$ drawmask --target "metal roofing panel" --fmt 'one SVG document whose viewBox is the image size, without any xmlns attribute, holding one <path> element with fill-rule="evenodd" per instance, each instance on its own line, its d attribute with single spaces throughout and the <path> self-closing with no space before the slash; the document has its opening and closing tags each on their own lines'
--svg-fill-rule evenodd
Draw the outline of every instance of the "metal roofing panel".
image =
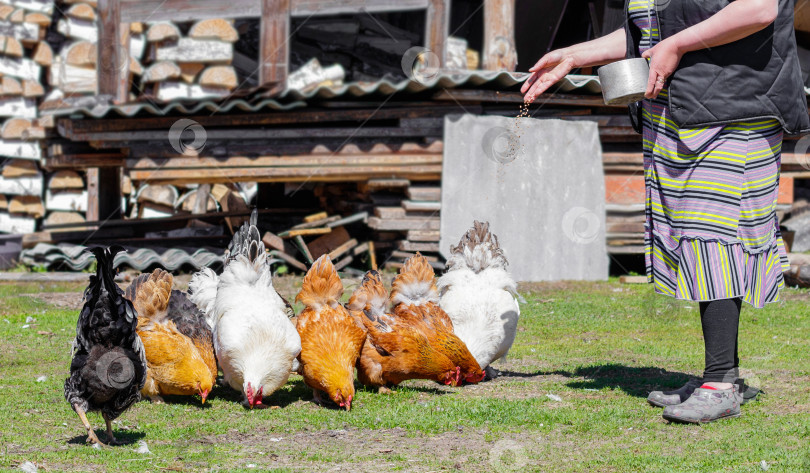
<svg viewBox="0 0 810 473">
<path fill-rule="evenodd" d="M 80 113 L 97 119 L 112 113 L 127 117 L 142 113 L 161 116 L 173 113 L 191 115 L 206 111 L 213 113 L 226 113 L 233 110 L 245 112 L 254 112 L 264 109 L 269 109 L 282 111 L 305 107 L 308 100 L 317 99 L 334 99 L 344 97 L 356 98 L 375 95 L 386 96 L 399 93 L 414 94 L 432 90 L 485 87 L 492 88 L 511 88 L 526 80 L 529 73 L 497 71 L 442 71 L 434 77 L 424 81 L 406 80 L 394 83 L 386 79 L 372 82 L 353 82 L 338 86 L 322 86 L 306 91 L 287 89 L 274 98 L 262 98 L 258 96 L 253 100 L 246 100 L 242 98 L 225 101 L 204 100 L 194 103 L 183 101 L 170 102 L 162 105 L 146 102 L 132 103 L 120 105 L 92 103 L 85 106 L 64 106 L 49 110 L 42 110 L 42 113 L 62 116 Z M 550 91 L 567 93 L 575 91 L 597 94 L 601 92 L 598 76 L 568 75 Z"/>
</svg>

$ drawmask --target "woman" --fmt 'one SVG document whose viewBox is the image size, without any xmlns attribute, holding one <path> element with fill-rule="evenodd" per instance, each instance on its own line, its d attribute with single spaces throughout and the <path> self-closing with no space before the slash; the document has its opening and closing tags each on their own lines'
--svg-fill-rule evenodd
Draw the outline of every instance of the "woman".
<svg viewBox="0 0 810 473">
<path fill-rule="evenodd" d="M 600 65 L 630 57 L 647 57 L 651 68 L 644 100 L 630 107 L 634 126 L 640 125 L 643 139 L 646 197 L 645 251 L 648 278 L 657 292 L 686 300 L 699 301 L 705 348 L 705 368 L 702 380 L 692 381 L 675 391 L 650 393 L 649 402 L 664 408 L 663 418 L 674 421 L 699 423 L 740 416 L 742 382 L 738 382 L 737 334 L 742 300 L 757 308 L 776 301 L 783 285 L 782 272 L 788 266 L 775 212 L 783 133 L 809 132 L 810 126 L 794 37 L 792 0 L 634 0 L 626 2 L 627 26 L 602 38 L 550 52 L 538 61 L 522 90 L 529 102 L 575 68 Z"/>
</svg>

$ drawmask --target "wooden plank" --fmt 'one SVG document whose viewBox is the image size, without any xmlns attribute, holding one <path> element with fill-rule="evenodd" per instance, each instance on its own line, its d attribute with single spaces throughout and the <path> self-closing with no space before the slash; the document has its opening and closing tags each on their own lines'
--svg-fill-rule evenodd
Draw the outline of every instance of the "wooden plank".
<svg viewBox="0 0 810 473">
<path fill-rule="evenodd" d="M 126 164 L 128 169 L 179 169 L 213 167 L 218 168 L 281 167 L 303 166 L 340 165 L 344 166 L 397 164 L 418 165 L 433 165 L 442 163 L 442 156 L 438 154 L 432 155 L 339 155 L 290 155 L 249 157 L 232 155 L 226 158 L 209 157 L 139 158 L 127 159 Z"/>
<path fill-rule="evenodd" d="M 391 256 L 397 258 L 405 259 L 406 260 L 416 255 L 414 254 L 416 253 L 397 250 L 391 252 Z M 439 262 L 438 257 L 429 255 L 421 255 L 429 262 Z"/>
<path fill-rule="evenodd" d="M 350 264 L 353 260 L 353 256 L 352 255 L 348 255 L 348 256 L 334 264 L 336 270 L 338 271 L 344 268 Z"/>
<path fill-rule="evenodd" d="M 353 223 L 361 221 L 366 221 L 368 217 L 368 212 L 361 212 L 342 218 L 336 221 L 328 223 L 326 226 L 331 228 L 335 228 L 340 227 Z"/>
<path fill-rule="evenodd" d="M 281 85 L 285 83 L 288 73 L 288 62 L 290 43 L 290 14 L 291 0 L 260 0 L 262 21 L 260 26 L 259 63 L 259 71 L 258 86 L 270 88 L 276 85 Z"/>
<path fill-rule="evenodd" d="M 648 282 L 647 276 L 633 276 L 625 275 L 620 277 L 620 283 L 625 284 L 647 284 Z"/>
<path fill-rule="evenodd" d="M 508 92 L 492 90 L 457 89 L 445 89 L 434 94 L 432 99 L 442 101 L 478 102 L 511 103 L 520 104 L 524 102 L 523 95 L 518 92 Z M 626 108 L 626 105 L 605 105 L 601 95 L 556 94 L 550 93 L 539 94 L 532 107 L 532 111 L 534 106 L 542 107 L 546 105 L 559 105 L 616 108 Z"/>
<path fill-rule="evenodd" d="M 304 257 L 307 263 L 311 265 L 314 261 L 313 256 L 309 250 L 301 235 L 295 235 L 293 238 L 294 243 Z"/>
<path fill-rule="evenodd" d="M 376 217 L 383 219 L 389 219 L 406 218 L 406 212 L 404 208 L 400 207 L 376 207 L 374 211 Z"/>
<path fill-rule="evenodd" d="M 442 117 L 447 114 L 464 112 L 466 110 L 455 103 L 445 104 L 434 104 L 429 107 L 408 106 L 377 109 L 370 108 L 318 109 L 295 110 L 269 113 L 254 113 L 238 115 L 197 115 L 188 117 L 206 128 L 271 125 L 287 125 L 301 123 L 312 123 L 319 124 L 338 121 L 361 121 L 385 120 L 431 116 Z M 67 133 L 85 133 L 103 131 L 132 131 L 150 129 L 168 129 L 176 121 L 176 117 L 158 117 L 118 118 L 109 117 L 103 120 L 91 119 L 60 119 L 60 127 Z M 423 152 L 442 152 L 442 140 L 435 140 L 429 144 L 421 143 L 404 143 L 399 151 L 403 152 L 409 149 L 417 149 Z M 469 113 L 482 113 L 481 107 L 468 107 Z"/>
<path fill-rule="evenodd" d="M 264 12 L 260 0 L 232 0 L 225 2 L 218 0 L 121 0 L 122 21 L 126 23 L 167 21 L 182 22 L 207 19 L 224 18 L 252 18 L 261 17 Z M 294 16 L 333 15 L 344 13 L 351 13 L 364 10 L 371 12 L 386 12 L 425 9 L 428 4 L 428 0 L 399 0 L 395 2 L 388 0 L 290 0 L 290 14 Z"/>
<path fill-rule="evenodd" d="M 369 249 L 368 254 L 369 252 L 370 259 L 371 269 L 376 270 L 378 266 L 377 265 L 377 260 L 376 255 L 375 244 L 372 240 L 368 242 Z"/>
<path fill-rule="evenodd" d="M 368 220 L 369 227 L 376 230 L 387 231 L 427 230 L 439 230 L 441 220 L 437 217 L 421 218 L 408 218 L 384 220 L 377 217 L 370 217 Z"/>
<path fill-rule="evenodd" d="M 292 256 L 282 251 L 278 250 L 272 250 L 269 254 L 277 257 L 283 260 L 295 268 L 303 272 L 307 272 L 307 266 L 302 263 Z"/>
<path fill-rule="evenodd" d="M 386 189 L 391 189 L 406 188 L 410 186 L 410 182 L 406 179 L 369 179 L 365 185 L 366 185 L 368 191 L 374 191 Z"/>
<path fill-rule="evenodd" d="M 402 202 L 402 206 L 406 211 L 413 212 L 436 212 L 440 211 L 441 207 L 441 202 L 432 202 L 420 201 L 404 200 Z"/>
<path fill-rule="evenodd" d="M 436 242 L 440 241 L 440 233 L 437 231 L 415 230 L 409 230 L 407 233 L 407 240 L 414 242 Z"/>
<path fill-rule="evenodd" d="M 256 128 L 207 130 L 207 137 L 208 141 L 219 139 L 242 140 L 267 139 L 303 139 L 310 140 L 318 138 L 380 138 L 441 136 L 443 132 L 441 127 L 434 128 L 370 127 L 361 128 L 341 127 L 325 127 L 323 128 L 292 128 L 284 129 L 272 128 L 262 129 Z M 74 133 L 70 138 L 75 141 L 83 141 L 98 142 L 105 147 L 121 147 L 133 142 L 142 141 L 166 141 L 166 130 L 148 131 L 79 133 Z"/>
<path fill-rule="evenodd" d="M 406 193 L 407 197 L 412 200 L 421 201 L 441 201 L 441 187 L 421 187 L 415 186 L 408 188 Z"/>
<path fill-rule="evenodd" d="M 268 248 L 280 251 L 284 251 L 284 242 L 282 238 L 268 231 L 264 235 L 262 238 L 262 241 L 265 245 Z"/>
<path fill-rule="evenodd" d="M 403 251 L 416 252 L 440 252 L 439 242 L 416 242 L 404 240 L 399 243 L 398 248 Z"/>
<path fill-rule="evenodd" d="M 134 181 L 148 180 L 153 181 L 162 181 L 174 183 L 193 183 L 198 182 L 225 183 L 235 181 L 277 182 L 339 182 L 366 181 L 369 177 L 384 176 L 399 176 L 413 180 L 422 180 L 433 181 L 441 179 L 442 166 L 437 165 L 423 166 L 380 166 L 336 167 L 326 166 L 315 168 L 244 168 L 169 170 L 158 169 L 152 170 L 134 170 L 130 172 L 130 178 Z"/>
<path fill-rule="evenodd" d="M 355 239 L 351 239 L 344 243 L 328 253 L 329 258 L 333 261 L 337 260 L 341 256 L 351 250 L 358 245 L 358 241 Z"/>
<path fill-rule="evenodd" d="M 309 228 L 322 227 L 326 226 L 330 223 L 334 222 L 340 219 L 340 216 L 335 216 L 327 217 L 322 219 L 304 223 L 293 226 L 292 229 L 300 229 Z"/>
<path fill-rule="evenodd" d="M 328 216 L 327 212 L 321 212 L 313 214 L 304 217 L 303 219 L 304 223 L 310 223 L 315 222 L 319 220 L 323 220 L 327 218 Z"/>
<path fill-rule="evenodd" d="M 310 229 L 306 229 L 290 230 L 279 233 L 279 236 L 286 239 L 301 236 L 320 235 L 329 233 L 333 230 L 330 228 L 312 228 Z"/>
<path fill-rule="evenodd" d="M 314 240 L 307 245 L 311 253 L 315 259 L 334 250 L 352 239 L 351 237 L 344 227 L 337 227 L 330 234 L 324 235 Z"/>
</svg>

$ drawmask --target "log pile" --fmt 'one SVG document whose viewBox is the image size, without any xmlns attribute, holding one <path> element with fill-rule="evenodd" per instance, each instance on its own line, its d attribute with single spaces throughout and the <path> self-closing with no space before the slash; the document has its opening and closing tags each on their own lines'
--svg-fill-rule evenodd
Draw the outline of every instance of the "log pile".
<svg viewBox="0 0 810 473">
<path fill-rule="evenodd" d="M 8 0 L 0 3 L 0 124 L 0 212 L 0 233 L 23 233 L 33 231 L 37 220 L 46 214 L 42 200 L 44 175 L 38 164 L 42 153 L 42 145 L 54 121 L 39 118 L 38 104 L 45 91 L 43 84 L 43 69 L 48 66 L 52 58 L 51 49 L 45 39 L 51 23 L 54 7 L 53 0 Z"/>
<path fill-rule="evenodd" d="M 149 25 L 146 31 L 147 51 L 144 60 L 144 69 L 140 81 L 140 88 L 146 96 L 164 102 L 179 100 L 196 100 L 227 97 L 240 83 L 236 71 L 232 64 L 234 60 L 234 45 L 240 38 L 231 20 L 219 19 L 200 20 L 190 25 L 180 25 L 170 22 L 161 22 Z"/>
</svg>

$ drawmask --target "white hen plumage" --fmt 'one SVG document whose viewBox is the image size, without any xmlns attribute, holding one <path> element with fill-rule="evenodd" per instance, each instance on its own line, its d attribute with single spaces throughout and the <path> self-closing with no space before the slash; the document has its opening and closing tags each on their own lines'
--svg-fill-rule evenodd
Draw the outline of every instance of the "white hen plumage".
<svg viewBox="0 0 810 473">
<path fill-rule="evenodd" d="M 506 270 L 508 263 L 502 249 L 498 245 L 497 237 L 489 232 L 489 224 L 475 221 L 473 226 L 461 239 L 459 245 L 451 248 L 452 254 L 447 263 L 447 272 L 439 278 L 437 285 L 441 293 L 440 305 L 449 315 L 453 323 L 455 333 L 464 342 L 481 367 L 485 368 L 495 361 L 506 356 L 515 339 L 520 311 L 515 295 L 517 290 L 515 282 Z"/>
<path fill-rule="evenodd" d="M 236 390 L 242 392 L 251 407 L 260 403 L 263 396 L 268 396 L 286 383 L 301 348 L 301 340 L 295 327 L 289 319 L 286 311 L 287 305 L 273 287 L 271 271 L 256 223 L 255 209 L 249 223 L 245 223 L 234 236 L 228 252 L 228 261 L 222 274 L 218 277 L 211 271 L 202 271 L 196 274 L 190 284 L 192 301 L 205 312 L 213 331 L 215 352 L 226 383 Z M 212 284 L 216 284 L 216 291 L 212 290 Z"/>
</svg>

